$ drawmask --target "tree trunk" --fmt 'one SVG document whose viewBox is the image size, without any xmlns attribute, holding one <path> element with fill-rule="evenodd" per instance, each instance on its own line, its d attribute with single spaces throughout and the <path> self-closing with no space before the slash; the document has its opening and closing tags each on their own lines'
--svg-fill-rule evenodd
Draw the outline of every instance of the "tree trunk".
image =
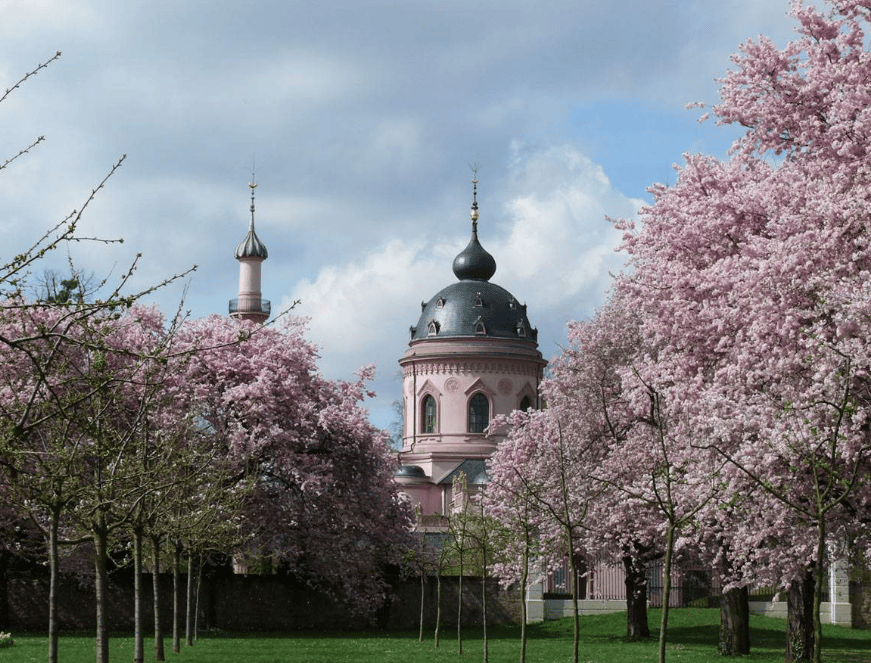
<svg viewBox="0 0 871 663">
<path fill-rule="evenodd" d="M 489 657 L 487 630 L 487 563 L 486 548 L 482 552 L 482 615 L 483 637 L 483 659 L 484 663 L 488 663 Z"/>
<path fill-rule="evenodd" d="M 520 663 L 526 663 L 527 633 L 526 627 L 528 618 L 527 609 L 527 588 L 528 574 L 529 552 L 529 541 L 527 537 L 525 542 L 522 559 L 522 565 L 520 582 L 521 616 L 521 642 Z"/>
<path fill-rule="evenodd" d="M 177 540 L 175 544 L 173 566 L 173 607 L 172 648 L 175 653 L 180 653 L 180 600 L 181 584 L 180 571 L 182 547 L 181 541 Z"/>
<path fill-rule="evenodd" d="M 57 615 L 59 562 L 58 537 L 60 509 L 54 507 L 52 510 L 49 531 L 49 558 L 50 574 L 49 597 L 49 622 L 48 626 L 49 632 L 49 663 L 58 663 L 58 628 Z"/>
<path fill-rule="evenodd" d="M 569 557 L 570 573 L 572 580 L 572 600 L 573 622 L 573 663 L 579 663 L 579 637 L 580 627 L 579 604 L 579 584 L 577 574 L 577 557 L 573 550 L 573 537 L 569 531 Z"/>
<path fill-rule="evenodd" d="M 625 574 L 625 586 L 627 609 L 627 628 L 626 635 L 628 639 L 636 640 L 650 637 L 647 609 L 647 592 L 646 563 L 628 552 L 622 556 Z"/>
<path fill-rule="evenodd" d="M 194 559 L 193 553 L 189 553 L 188 560 L 187 592 L 186 599 L 186 621 L 185 642 L 186 646 L 193 646 L 193 593 Z"/>
<path fill-rule="evenodd" d="M 425 594 L 426 575 L 424 569 L 421 567 L 420 590 L 420 602 L 419 625 L 419 642 L 423 642 L 424 622 Z"/>
<path fill-rule="evenodd" d="M 0 630 L 7 631 L 10 629 L 8 593 L 9 595 L 8 574 L 8 562 L 11 555 L 8 550 L 3 549 L 0 553 Z"/>
<path fill-rule="evenodd" d="M 789 663 L 805 663 L 811 660 L 814 649 L 813 622 L 813 598 L 815 577 L 812 569 L 808 569 L 800 578 L 793 581 L 788 587 L 787 600 L 788 609 L 786 655 L 785 660 Z"/>
<path fill-rule="evenodd" d="M 442 598 L 442 583 L 440 569 L 437 573 L 437 608 L 435 625 L 434 636 L 434 647 L 439 648 L 439 635 L 441 614 Z"/>
<path fill-rule="evenodd" d="M 820 615 L 823 585 L 823 576 L 825 571 L 824 562 L 826 558 L 826 524 L 824 513 L 820 518 L 818 523 L 817 560 L 814 570 L 814 581 L 812 601 L 813 641 L 813 663 L 821 663 L 822 635 L 822 629 Z"/>
<path fill-rule="evenodd" d="M 666 657 L 666 648 L 671 584 L 672 561 L 674 544 L 674 539 L 676 527 L 674 523 L 669 523 L 666 534 L 666 544 L 664 565 L 663 602 L 661 614 L 660 634 L 659 643 L 659 663 L 665 663 Z"/>
<path fill-rule="evenodd" d="M 103 514 L 99 514 L 97 521 L 92 527 L 92 536 L 94 544 L 95 566 L 96 624 L 95 655 L 96 663 L 109 663 L 108 626 L 106 616 L 106 607 L 108 592 L 107 556 L 108 532 Z"/>
<path fill-rule="evenodd" d="M 742 656 L 750 654 L 749 625 L 749 594 L 747 586 L 733 588 L 723 592 L 721 599 L 721 613 L 720 635 L 718 645 L 718 652 L 724 656 Z"/>
<path fill-rule="evenodd" d="M 193 639 L 197 641 L 198 635 L 199 600 L 201 588 L 204 562 L 202 552 L 198 556 L 196 591 L 196 599 L 194 608 Z"/>
<path fill-rule="evenodd" d="M 162 626 L 160 616 L 160 591 L 159 587 L 160 573 L 160 555 L 161 535 L 151 535 L 153 554 L 153 571 L 152 575 L 153 585 L 153 600 L 154 634 L 155 661 L 162 662 L 166 660 L 164 646 Z"/>
<path fill-rule="evenodd" d="M 133 537 L 134 551 L 133 555 L 134 589 L 134 663 L 144 663 L 144 642 L 143 625 L 144 617 L 142 587 L 142 540 L 143 536 L 141 526 L 133 529 Z"/>
<path fill-rule="evenodd" d="M 457 628 L 458 655 L 462 655 L 462 618 L 463 596 L 463 558 L 461 553 L 460 557 L 458 590 L 457 621 L 458 621 Z"/>
</svg>

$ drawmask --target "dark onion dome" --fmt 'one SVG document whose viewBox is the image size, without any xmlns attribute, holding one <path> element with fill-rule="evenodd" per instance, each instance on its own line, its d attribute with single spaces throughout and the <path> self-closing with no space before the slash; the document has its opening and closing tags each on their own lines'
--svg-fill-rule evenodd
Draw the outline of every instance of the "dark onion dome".
<svg viewBox="0 0 871 663">
<path fill-rule="evenodd" d="M 254 190 L 258 184 L 252 181 L 249 185 L 251 192 L 251 207 L 250 205 L 251 218 L 248 232 L 243 240 L 237 247 L 235 251 L 235 259 L 257 257 L 265 260 L 269 255 L 265 246 L 256 234 L 254 227 L 254 214 L 255 210 L 254 199 Z"/>
<path fill-rule="evenodd" d="M 446 287 L 428 302 L 422 304 L 422 312 L 416 327 L 412 327 L 411 340 L 446 337 L 475 336 L 517 339 L 537 340 L 537 330 L 532 328 L 526 315 L 526 305 L 520 304 L 506 289 L 487 281 L 463 280 Z"/>
<path fill-rule="evenodd" d="M 453 263 L 453 270 L 459 281 L 444 288 L 427 303 L 422 303 L 422 312 L 417 326 L 411 328 L 411 341 L 447 337 L 494 337 L 537 341 L 537 330 L 532 328 L 526 315 L 526 305 L 518 302 L 508 291 L 488 281 L 496 271 L 496 260 L 480 244 L 477 235 L 478 210 L 475 196 L 471 210 L 472 236 L 468 245 L 458 254 Z"/>
<path fill-rule="evenodd" d="M 468 244 L 455 258 L 453 262 L 453 272 L 459 280 L 477 280 L 488 281 L 494 274 L 496 270 L 496 262 L 492 255 L 485 250 L 479 242 L 477 235 L 477 222 L 473 221 L 472 236 Z"/>
</svg>

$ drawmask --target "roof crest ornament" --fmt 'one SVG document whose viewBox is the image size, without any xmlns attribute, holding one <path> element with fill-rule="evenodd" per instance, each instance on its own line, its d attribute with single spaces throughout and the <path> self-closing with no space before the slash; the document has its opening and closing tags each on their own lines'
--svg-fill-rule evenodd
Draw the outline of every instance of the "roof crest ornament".
<svg viewBox="0 0 871 663">
<path fill-rule="evenodd" d="M 250 214 L 249 228 L 246 236 L 236 249 L 235 255 L 236 259 L 253 258 L 267 259 L 268 255 L 267 249 L 255 232 L 255 190 L 257 186 L 256 177 L 256 168 L 252 165 L 251 181 L 248 185 L 251 193 Z"/>
<path fill-rule="evenodd" d="M 477 198 L 477 185 L 479 181 L 477 178 L 477 173 L 480 168 L 480 164 L 474 163 L 469 165 L 472 171 L 473 177 L 471 181 L 473 184 L 473 199 L 470 213 L 470 217 L 472 221 L 472 231 L 475 236 L 477 235 L 477 222 L 479 218 Z"/>
<path fill-rule="evenodd" d="M 470 215 L 472 223 L 472 230 L 470 242 L 462 252 L 455 257 L 453 264 L 453 271 L 459 280 L 471 280 L 488 281 L 496 271 L 495 259 L 482 247 L 478 239 L 477 230 L 477 222 L 479 218 L 477 195 L 477 172 L 480 167 L 476 164 L 471 164 L 473 175 L 473 198 Z"/>
<path fill-rule="evenodd" d="M 254 229 L 255 203 L 255 190 L 257 186 L 256 179 L 256 162 L 252 162 L 252 172 L 251 181 L 248 185 L 251 191 L 251 203 L 250 207 L 251 217 L 249 228 L 252 232 Z"/>
</svg>

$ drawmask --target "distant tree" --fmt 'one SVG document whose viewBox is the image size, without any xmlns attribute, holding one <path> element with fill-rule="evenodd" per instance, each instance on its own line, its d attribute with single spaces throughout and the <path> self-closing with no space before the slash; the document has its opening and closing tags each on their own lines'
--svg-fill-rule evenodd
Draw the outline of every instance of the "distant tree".
<svg viewBox="0 0 871 663">
<path fill-rule="evenodd" d="M 69 273 L 65 275 L 57 270 L 51 269 L 44 270 L 41 276 L 37 278 L 35 297 L 36 301 L 60 305 L 82 304 L 96 293 L 104 284 L 96 284 L 93 273 L 87 274 L 71 265 Z"/>
</svg>

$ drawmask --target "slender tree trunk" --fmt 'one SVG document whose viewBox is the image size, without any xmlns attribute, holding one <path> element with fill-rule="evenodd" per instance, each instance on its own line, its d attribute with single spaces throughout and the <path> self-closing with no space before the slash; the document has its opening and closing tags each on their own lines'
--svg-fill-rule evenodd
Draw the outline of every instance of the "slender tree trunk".
<svg viewBox="0 0 871 663">
<path fill-rule="evenodd" d="M 58 538 L 60 508 L 53 508 L 49 528 L 49 558 L 50 574 L 49 597 L 49 653 L 48 657 L 49 663 L 58 663 L 58 628 L 57 613 L 58 591 L 59 561 Z"/>
<path fill-rule="evenodd" d="M 487 628 L 487 562 L 486 549 L 482 549 L 482 613 L 483 635 L 483 659 L 484 663 L 488 663 L 489 659 Z"/>
<path fill-rule="evenodd" d="M 160 557 L 161 535 L 151 535 L 153 554 L 153 571 L 152 575 L 153 585 L 153 600 L 154 634 L 155 661 L 160 662 L 166 661 L 160 611 L 160 591 L 159 587 L 160 577 Z"/>
<path fill-rule="evenodd" d="M 437 572 L 437 606 L 434 635 L 434 647 L 439 648 L 439 634 L 441 617 L 442 597 L 442 581 L 440 569 Z"/>
<path fill-rule="evenodd" d="M 108 532 L 105 522 L 105 516 L 99 512 L 96 523 L 92 526 L 92 536 L 94 544 L 95 564 L 96 624 L 95 655 L 96 663 L 108 663 L 109 659 L 108 634 L 108 628 L 106 610 L 108 591 L 107 556 Z"/>
<path fill-rule="evenodd" d="M 172 648 L 174 653 L 180 653 L 181 648 L 180 643 L 180 600 L 181 584 L 180 573 L 182 546 L 181 541 L 177 540 L 174 547 L 173 572 L 173 607 Z"/>
<path fill-rule="evenodd" d="M 814 569 L 808 569 L 801 577 L 793 581 L 789 586 L 787 592 L 787 603 L 788 609 L 787 626 L 786 661 L 790 663 L 806 663 L 811 660 L 814 649 L 813 598 L 815 581 Z"/>
<path fill-rule="evenodd" d="M 9 595 L 8 564 L 11 554 L 7 549 L 0 551 L 0 630 L 8 631 L 10 627 L 8 593 Z"/>
<path fill-rule="evenodd" d="M 646 563 L 627 549 L 622 557 L 624 569 L 626 599 L 627 607 L 627 628 L 626 637 L 633 640 L 648 638 L 650 637 L 647 608 L 647 592 Z"/>
<path fill-rule="evenodd" d="M 660 629 L 659 646 L 659 663 L 665 663 L 666 657 L 666 649 L 668 622 L 670 606 L 671 574 L 674 543 L 674 539 L 676 527 L 674 523 L 669 523 L 666 535 L 666 544 L 664 565 L 663 600 Z"/>
<path fill-rule="evenodd" d="M 719 653 L 724 656 L 741 656 L 750 654 L 749 625 L 749 594 L 747 586 L 733 588 L 723 592 L 721 599 L 721 615 L 720 634 L 718 646 Z"/>
<path fill-rule="evenodd" d="M 577 557 L 573 550 L 573 537 L 569 527 L 569 560 L 570 572 L 572 580 L 572 601 L 573 623 L 573 663 L 579 663 L 579 637 L 580 627 L 579 604 L 579 584 L 577 576 Z"/>
<path fill-rule="evenodd" d="M 196 597 L 194 614 L 193 633 L 194 640 L 197 640 L 198 636 L 199 600 L 202 583 L 203 567 L 203 556 L 201 552 L 198 557 L 196 591 Z"/>
<path fill-rule="evenodd" d="M 425 591 L 426 577 L 425 568 L 424 570 L 423 565 L 421 569 L 420 604 L 419 633 L 419 642 L 423 642 L 424 626 Z"/>
<path fill-rule="evenodd" d="M 527 537 L 524 545 L 520 583 L 521 613 L 521 642 L 520 663 L 526 663 L 527 636 L 527 623 L 528 619 L 527 602 L 527 589 L 528 575 L 529 553 L 529 541 Z"/>
<path fill-rule="evenodd" d="M 186 619 L 185 642 L 186 646 L 193 646 L 193 607 L 194 603 L 193 598 L 194 557 L 192 552 L 188 556 L 187 592 L 186 599 Z"/>
<path fill-rule="evenodd" d="M 463 596 L 463 556 L 461 551 L 460 556 L 459 573 L 458 594 L 457 617 L 457 632 L 458 654 L 462 656 L 462 618 Z"/>
<path fill-rule="evenodd" d="M 144 618 L 142 580 L 142 542 L 143 536 L 141 527 L 137 526 L 133 531 L 134 557 L 134 657 L 134 663 L 144 663 L 144 643 L 143 624 Z"/>
<path fill-rule="evenodd" d="M 820 611 L 822 595 L 823 578 L 825 570 L 824 561 L 826 557 L 826 528 L 825 515 L 822 515 L 818 521 L 817 564 L 815 565 L 812 615 L 813 613 L 813 663 L 821 663 L 822 631 L 820 616 Z"/>
</svg>

